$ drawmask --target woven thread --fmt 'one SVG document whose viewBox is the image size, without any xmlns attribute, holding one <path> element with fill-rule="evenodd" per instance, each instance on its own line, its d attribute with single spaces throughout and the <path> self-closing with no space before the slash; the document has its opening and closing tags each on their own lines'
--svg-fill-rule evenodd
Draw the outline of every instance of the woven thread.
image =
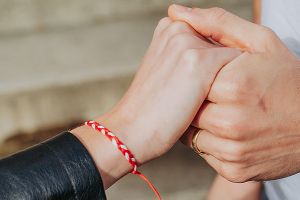
<svg viewBox="0 0 300 200">
<path fill-rule="evenodd" d="M 141 179 L 145 181 L 153 191 L 158 199 L 161 200 L 160 194 L 159 193 L 152 183 L 151 183 L 147 177 L 137 170 L 138 166 L 138 163 L 134 156 L 123 142 L 113 133 L 108 129 L 103 126 L 97 122 L 93 121 L 88 121 L 84 123 L 86 125 L 101 133 L 108 138 L 117 149 L 124 155 L 125 159 L 129 162 L 132 167 L 132 169 L 131 173 L 134 174 L 138 175 Z"/>
</svg>

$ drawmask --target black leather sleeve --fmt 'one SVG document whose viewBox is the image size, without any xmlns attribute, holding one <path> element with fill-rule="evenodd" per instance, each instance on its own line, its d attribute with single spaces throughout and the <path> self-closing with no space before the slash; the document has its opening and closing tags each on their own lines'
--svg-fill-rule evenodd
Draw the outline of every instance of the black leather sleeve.
<svg viewBox="0 0 300 200">
<path fill-rule="evenodd" d="M 106 200 L 101 178 L 90 155 L 78 139 L 70 133 L 65 132 L 52 139 L 6 158 L 0 160 L 0 200 L 34 200 L 39 199 L 68 200 L 72 199 L 77 200 Z"/>
</svg>

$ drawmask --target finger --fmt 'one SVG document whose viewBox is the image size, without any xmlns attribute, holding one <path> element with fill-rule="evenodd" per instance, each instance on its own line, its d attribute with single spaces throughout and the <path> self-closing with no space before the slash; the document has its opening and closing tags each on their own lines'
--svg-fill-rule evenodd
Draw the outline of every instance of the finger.
<svg viewBox="0 0 300 200">
<path fill-rule="evenodd" d="M 165 17 L 161 19 L 158 24 L 156 28 L 155 29 L 154 33 L 154 37 L 156 37 L 160 35 L 161 35 L 161 34 L 172 22 L 172 21 L 169 17 Z"/>
<path fill-rule="evenodd" d="M 175 21 L 177 22 L 170 21 L 170 18 L 163 18 L 159 23 L 156 30 L 155 31 L 154 35 L 153 40 L 149 49 L 149 52 L 157 57 L 161 55 L 164 50 L 166 49 L 169 42 L 172 39 L 177 35 L 185 34 L 186 35 L 196 36 L 198 34 L 191 26 L 184 22 L 180 21 Z M 175 47 L 171 47 L 176 50 L 182 47 L 178 45 Z M 200 41 L 196 43 L 198 43 L 201 41 L 199 40 Z"/>
<path fill-rule="evenodd" d="M 193 120 L 192 125 L 197 128 L 207 130 L 216 136 L 221 138 L 233 140 L 237 141 L 241 141 L 252 138 L 256 136 L 255 132 L 256 132 L 264 127 L 260 121 L 261 112 L 251 107 L 239 105 L 223 104 L 217 104 L 206 101 L 201 107 Z M 252 125 L 249 121 L 253 122 Z"/>
<path fill-rule="evenodd" d="M 228 110 L 227 108 L 226 110 L 226 106 L 209 102 L 210 101 L 205 101 L 202 105 L 198 112 L 193 120 L 192 125 L 197 128 L 199 129 L 203 129 L 208 130 L 212 133 L 219 137 L 223 137 L 228 138 L 227 133 L 223 133 L 221 128 L 219 128 L 227 122 L 223 122 L 226 120 L 227 121 L 229 115 Z"/>
<path fill-rule="evenodd" d="M 217 172 L 219 175 L 222 171 L 222 161 L 219 160 L 214 157 L 214 156 L 206 154 L 203 154 L 201 157 Z"/>
<path fill-rule="evenodd" d="M 186 49 L 183 51 L 178 53 L 179 49 L 175 49 L 171 46 L 167 53 L 172 52 L 173 56 L 178 56 L 178 63 L 171 64 L 171 66 L 176 66 L 176 71 L 173 67 L 174 72 L 172 79 L 177 82 L 181 80 L 182 88 L 188 88 L 196 94 L 198 98 L 196 99 L 190 99 L 191 102 L 195 101 L 199 102 L 195 105 L 199 105 L 199 109 L 202 103 L 206 98 L 209 92 L 211 86 L 218 72 L 222 67 L 235 58 L 241 53 L 237 50 L 232 48 L 223 47 L 219 48 L 193 49 Z M 187 98 L 192 94 L 186 94 Z M 195 43 L 190 45 L 191 47 L 197 43 Z M 186 78 L 189 81 L 185 81 Z M 186 93 L 182 91 L 180 92 Z"/>
<path fill-rule="evenodd" d="M 167 27 L 163 30 L 160 32 L 161 42 L 164 43 L 164 41 L 169 39 L 176 35 L 181 34 L 187 33 L 195 36 L 198 37 L 198 38 L 201 43 L 201 47 L 215 47 L 216 45 L 211 42 L 201 35 L 191 27 L 188 23 L 181 21 L 174 21 L 170 23 L 169 23 Z"/>
<path fill-rule="evenodd" d="M 219 160 L 224 161 L 229 161 L 230 157 L 225 153 L 223 152 L 227 149 L 226 147 L 230 145 L 232 145 L 233 142 L 229 140 L 224 139 L 216 136 L 208 131 L 204 130 L 200 130 L 197 137 L 196 144 L 199 151 L 212 156 Z"/>
<path fill-rule="evenodd" d="M 194 49 L 189 49 L 179 53 L 177 52 L 177 55 L 179 60 L 177 65 L 176 73 L 176 77 L 174 74 L 174 81 L 189 79 L 189 81 L 181 81 L 182 85 L 182 88 L 194 87 L 193 89 L 191 88 L 189 89 L 196 91 L 198 99 L 195 99 L 199 104 L 196 105 L 201 105 L 206 98 L 208 94 L 212 84 L 217 74 L 222 67 L 240 55 L 240 51 L 233 48 L 220 47 L 218 48 Z M 180 49 L 175 49 L 171 47 L 168 51 L 174 54 Z M 196 43 L 191 45 L 195 45 Z"/>
<path fill-rule="evenodd" d="M 158 58 L 162 55 L 167 46 L 168 42 L 174 35 L 179 34 L 188 34 L 193 35 L 194 32 L 196 35 L 196 32 L 191 26 L 184 22 L 173 22 L 169 17 L 165 17 L 160 20 L 154 32 L 154 35 L 151 43 L 146 55 L 151 55 L 152 59 L 149 61 L 147 66 L 143 68 L 143 76 L 138 76 L 139 78 L 134 80 L 135 82 L 144 81 L 147 76 L 149 75 L 152 68 L 152 63 L 156 62 Z M 177 47 L 176 50 L 182 49 L 181 48 L 181 47 Z M 172 58 L 168 60 L 172 61 Z"/>
<path fill-rule="evenodd" d="M 217 54 L 217 50 L 213 51 L 216 48 L 207 48 L 203 45 L 203 41 L 196 36 L 192 34 L 188 33 L 180 33 L 182 34 L 177 34 L 172 37 L 168 37 L 167 41 L 166 42 L 166 47 L 162 50 L 161 55 L 164 55 L 169 57 L 169 59 L 165 61 L 168 62 L 173 62 L 175 61 L 176 63 L 181 61 L 184 63 L 179 64 L 179 66 L 190 65 L 200 65 L 203 63 L 203 59 L 212 59 L 209 57 L 213 57 L 213 54 Z M 237 54 L 232 51 L 228 52 L 226 52 L 226 55 L 232 57 L 236 55 Z M 206 52 L 205 54 L 205 58 L 203 58 L 203 54 L 204 50 Z M 221 55 L 219 55 L 219 57 L 224 57 Z M 211 61 L 207 61 L 208 63 Z M 185 71 L 187 71 L 186 68 Z M 174 66 L 175 62 L 173 65 Z M 220 63 L 215 63 L 218 64 Z"/>
<path fill-rule="evenodd" d="M 257 174 L 257 172 L 255 173 L 252 172 L 252 169 L 246 168 L 241 164 L 221 161 L 214 157 L 214 156 L 203 154 L 203 156 L 202 156 L 211 167 L 214 168 L 217 173 L 224 178 L 229 181 L 233 183 L 242 183 L 247 182 L 253 179 L 251 174 Z"/>
<path fill-rule="evenodd" d="M 207 99 L 212 102 L 225 104 L 230 103 L 242 103 L 235 101 L 239 101 L 242 96 L 245 101 L 250 100 L 248 93 L 257 89 L 254 84 L 257 76 L 257 70 L 253 70 L 252 62 L 254 59 L 252 54 L 245 52 L 234 60 L 226 65 L 226 68 L 223 68 L 215 79 L 208 96 Z"/>
<path fill-rule="evenodd" d="M 233 47 L 237 47 L 242 49 L 251 50 L 260 49 L 256 47 L 262 44 L 260 39 L 261 35 L 262 26 L 257 25 L 243 19 L 224 10 L 220 8 L 216 8 L 204 9 L 196 8 L 192 9 L 183 6 L 175 5 L 170 6 L 168 11 L 169 15 L 173 20 L 177 20 L 184 21 L 188 23 L 197 31 L 204 36 L 212 39 L 226 46 Z"/>
<path fill-rule="evenodd" d="M 192 148 L 192 141 L 193 137 L 199 130 L 198 128 L 191 126 L 189 126 L 187 130 L 184 133 L 180 139 L 181 142 L 188 147 Z"/>
<path fill-rule="evenodd" d="M 190 33 L 198 37 L 203 43 L 204 46 L 205 44 L 205 47 L 213 47 L 220 46 L 220 44 L 215 43 L 212 41 L 206 38 L 200 34 L 191 26 L 187 23 L 182 21 L 172 21 L 168 16 L 168 19 L 162 19 L 160 23 L 164 23 L 165 20 L 171 20 L 171 22 L 167 21 L 169 22 L 167 26 L 162 30 L 158 30 L 158 35 L 165 37 L 171 37 L 177 34 L 184 33 Z"/>
<path fill-rule="evenodd" d="M 262 54 L 251 54 L 245 51 L 243 54 L 226 65 L 226 67 L 222 69 L 214 81 L 209 94 L 207 98 L 208 100 L 216 103 L 229 104 L 257 105 L 257 101 L 258 102 L 261 95 L 263 95 L 265 90 L 266 90 L 267 84 L 264 84 L 264 81 L 269 80 L 272 76 L 266 76 L 273 68 L 265 67 L 259 67 L 256 63 L 262 62 Z"/>
<path fill-rule="evenodd" d="M 171 23 L 172 25 L 172 20 L 168 17 L 164 17 L 159 21 L 157 26 L 154 31 L 152 42 L 151 41 L 150 47 L 148 50 L 148 52 L 153 54 L 157 56 L 160 55 L 161 50 L 164 48 L 167 38 L 163 38 L 162 35 L 164 31 L 168 28 Z"/>
<path fill-rule="evenodd" d="M 215 145 L 211 146 L 212 147 L 207 147 L 205 144 L 203 145 L 207 140 L 212 139 L 214 140 L 215 139 L 211 137 L 209 132 L 205 130 L 202 130 L 192 126 L 190 126 L 185 132 L 183 136 L 181 138 L 182 143 L 191 148 L 193 148 L 192 145 L 192 141 L 194 137 L 198 134 L 197 138 L 196 142 L 195 140 L 197 146 L 200 151 L 209 154 L 214 154 L 214 152 L 213 150 Z M 201 141 L 202 140 L 204 141 Z"/>
<path fill-rule="evenodd" d="M 201 56 L 201 65 L 199 65 L 201 71 L 202 72 L 198 74 L 199 78 L 203 80 L 204 81 L 209 80 L 209 82 L 206 82 L 210 85 L 203 84 L 207 87 L 206 94 L 207 96 L 213 82 L 213 80 L 215 80 L 217 74 L 222 68 L 240 55 L 241 55 L 241 51 L 238 50 L 234 48 L 222 47 L 218 47 L 220 48 L 212 48 L 206 49 L 204 55 Z"/>
<path fill-rule="evenodd" d="M 237 161 L 235 157 L 231 154 L 231 150 L 237 146 L 238 146 L 238 143 L 225 139 L 217 137 L 213 134 L 206 130 L 200 130 L 194 127 L 190 126 L 181 139 L 182 143 L 191 148 L 193 148 L 192 145 L 192 141 L 195 136 L 195 134 L 198 134 L 196 140 L 196 145 L 200 152 L 213 156 L 219 160 L 224 161 L 230 161 L 232 162 Z"/>
</svg>

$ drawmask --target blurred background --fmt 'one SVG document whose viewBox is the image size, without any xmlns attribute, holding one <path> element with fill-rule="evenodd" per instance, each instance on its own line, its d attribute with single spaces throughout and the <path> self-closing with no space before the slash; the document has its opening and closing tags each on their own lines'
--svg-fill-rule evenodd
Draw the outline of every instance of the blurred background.
<svg viewBox="0 0 300 200">
<path fill-rule="evenodd" d="M 251 20 L 252 14 L 252 0 L 183 0 L 179 1 L 163 0 L 0 0 L 0 152 L 0 158 L 53 136 L 61 131 L 69 129 L 110 109 L 121 97 L 128 86 L 151 39 L 153 31 L 159 19 L 166 16 L 167 7 L 173 3 L 179 3 L 190 6 L 201 7 L 210 7 L 215 6 L 222 7 L 244 18 Z M 142 171 L 150 178 L 160 191 L 164 199 L 180 200 L 203 199 L 214 176 L 214 172 L 199 158 L 190 150 L 178 143 L 168 154 L 142 167 Z M 152 192 L 140 179 L 132 175 L 128 175 L 107 191 L 108 199 L 132 199 L 141 200 L 154 199 Z"/>
</svg>

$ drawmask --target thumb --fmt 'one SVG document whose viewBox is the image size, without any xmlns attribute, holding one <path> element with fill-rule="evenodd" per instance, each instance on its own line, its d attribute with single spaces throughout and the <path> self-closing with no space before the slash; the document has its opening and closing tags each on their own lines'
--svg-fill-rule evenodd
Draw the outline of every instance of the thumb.
<svg viewBox="0 0 300 200">
<path fill-rule="evenodd" d="M 169 16 L 174 20 L 184 21 L 188 23 L 198 32 L 205 37 L 210 38 L 216 41 L 225 46 L 239 48 L 250 51 L 259 51 L 264 48 L 267 40 L 271 35 L 273 35 L 271 30 L 264 27 L 250 22 L 243 19 L 224 10 L 220 8 L 212 8 L 206 9 L 194 8 L 190 8 L 178 5 L 170 5 L 168 12 Z"/>
</svg>

